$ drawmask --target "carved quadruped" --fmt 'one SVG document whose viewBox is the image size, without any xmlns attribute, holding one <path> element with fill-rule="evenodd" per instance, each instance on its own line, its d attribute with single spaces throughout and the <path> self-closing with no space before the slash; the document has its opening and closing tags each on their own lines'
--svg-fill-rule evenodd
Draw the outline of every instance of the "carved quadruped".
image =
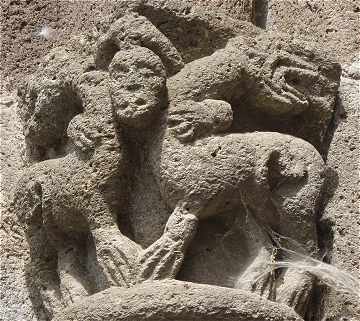
<svg viewBox="0 0 360 321">
<path fill-rule="evenodd" d="M 216 43 L 209 51 L 209 42 L 199 42 L 193 54 L 173 44 L 174 26 L 161 27 L 161 17 L 174 16 L 180 27 L 189 23 L 187 15 L 174 9 L 174 2 L 168 1 L 159 7 L 156 1 L 140 1 L 139 6 L 116 19 L 94 44 L 92 52 L 62 49 L 54 49 L 42 67 L 19 90 L 25 132 L 29 148 L 38 151 L 30 157 L 35 164 L 28 168 L 18 183 L 14 196 L 14 209 L 24 228 L 30 247 L 29 273 L 33 276 L 38 297 L 49 319 L 78 320 L 83 310 L 85 320 L 108 320 L 106 309 L 113 312 L 111 320 L 125 320 L 127 303 L 131 319 L 139 318 L 142 311 L 133 306 L 137 300 L 146 311 L 143 320 L 192 320 L 196 315 L 203 320 L 221 320 L 232 311 L 233 320 L 271 320 L 265 313 L 280 308 L 274 320 L 301 320 L 290 307 L 303 317 L 313 284 L 313 277 L 304 272 L 288 269 L 275 274 L 267 270 L 269 261 L 277 259 L 275 246 L 268 232 L 272 230 L 295 241 L 311 256 L 318 256 L 316 212 L 323 182 L 324 162 L 319 152 L 333 109 L 340 73 L 339 66 L 316 51 L 249 26 L 244 35 L 234 27 L 221 49 Z M 197 12 L 196 17 L 216 40 L 216 30 L 224 30 L 206 13 Z M 183 298 L 188 303 L 170 308 L 166 297 L 179 294 L 180 288 L 184 290 Z M 159 236 L 152 225 L 146 226 L 136 223 L 143 221 L 159 222 L 157 215 L 167 217 L 155 228 L 162 231 Z M 156 306 L 143 302 L 159 289 Z M 221 305 L 216 305 L 213 293 L 221 292 Z M 204 310 L 199 312 L 193 302 L 205 303 Z M 90 304 L 99 297 L 96 314 Z M 207 243 L 213 245 L 214 252 L 203 250 Z M 210 312 L 215 305 L 220 312 L 216 316 Z M 122 304 L 115 303 L 118 294 Z M 212 285 L 196 285 L 185 281 Z M 255 306 L 245 305 L 249 299 Z M 228 292 L 221 287 L 235 288 Z M 178 275 L 183 281 L 173 281 Z M 306 121 L 314 117 L 312 125 Z"/>
</svg>

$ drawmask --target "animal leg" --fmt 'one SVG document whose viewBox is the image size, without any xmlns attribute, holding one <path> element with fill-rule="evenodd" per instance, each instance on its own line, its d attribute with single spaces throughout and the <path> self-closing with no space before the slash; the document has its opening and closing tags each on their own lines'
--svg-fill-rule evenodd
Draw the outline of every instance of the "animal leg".
<svg viewBox="0 0 360 321">
<path fill-rule="evenodd" d="M 298 139 L 293 139 L 290 143 L 288 148 L 281 153 L 276 163 L 278 166 L 277 178 L 272 191 L 272 200 L 279 214 L 279 223 L 276 231 L 286 239 L 291 241 L 280 244 L 282 247 L 295 251 L 300 251 L 304 254 L 316 258 L 318 255 L 316 223 L 316 213 L 318 200 L 323 182 L 322 174 L 324 167 L 323 161 L 315 149 L 309 144 Z M 301 315 L 305 314 L 308 301 L 313 285 L 314 278 L 310 274 L 303 270 L 294 268 L 285 269 L 283 276 L 279 281 L 277 292 L 277 301 L 284 303 L 292 307 Z"/>
<path fill-rule="evenodd" d="M 270 264 L 276 257 L 276 249 L 266 232 L 257 222 L 255 217 L 248 207 L 244 203 L 244 207 L 247 213 L 245 221 L 242 227 L 247 236 L 247 242 L 252 260 L 235 284 L 235 288 L 238 288 L 256 293 L 271 300 L 275 300 L 275 273 L 270 269 Z"/>
<path fill-rule="evenodd" d="M 47 202 L 44 196 L 42 207 L 43 215 L 43 223 L 49 242 L 56 252 L 56 270 L 59 281 L 59 288 L 64 306 L 67 306 L 79 299 L 92 293 L 84 260 L 86 256 L 85 247 L 80 245 L 85 242 L 81 238 L 81 234 L 76 235 L 74 240 L 72 234 L 62 231 L 57 225 L 53 217 L 51 202 Z"/>
<path fill-rule="evenodd" d="M 245 271 L 235 285 L 235 288 L 237 288 L 253 292 L 258 294 L 270 300 L 275 299 L 274 289 L 275 283 L 275 277 L 272 271 L 269 270 L 269 264 L 273 259 L 273 253 L 265 247 L 259 248 L 258 254 L 253 260 L 251 264 L 247 267 Z"/>
<path fill-rule="evenodd" d="M 57 265 L 57 254 L 49 240 L 43 221 L 42 196 L 43 196 L 42 186 L 31 175 L 22 177 L 19 181 L 14 194 L 14 210 L 24 230 L 29 245 L 30 255 L 30 262 L 26 273 L 30 275 L 29 282 L 29 286 L 38 297 L 42 304 L 45 314 L 50 317 L 54 316 L 57 312 L 62 310 L 65 306 L 59 286 L 59 279 L 56 271 Z"/>
<path fill-rule="evenodd" d="M 79 247 L 80 240 L 79 242 L 68 242 L 58 250 L 58 260 L 57 269 L 60 280 L 60 289 L 67 306 L 81 298 L 89 295 L 94 292 L 91 287 L 89 277 L 84 258 L 87 255 L 84 255 L 85 247 Z"/>
<path fill-rule="evenodd" d="M 31 259 L 28 271 L 31 277 L 30 282 L 35 286 L 34 293 L 38 293 L 47 316 L 51 317 L 55 315 L 66 307 L 66 304 L 60 288 L 60 280 L 57 271 L 57 254 L 55 249 L 51 245 L 43 228 L 42 228 L 33 233 L 26 233 L 29 241 Z"/>
</svg>

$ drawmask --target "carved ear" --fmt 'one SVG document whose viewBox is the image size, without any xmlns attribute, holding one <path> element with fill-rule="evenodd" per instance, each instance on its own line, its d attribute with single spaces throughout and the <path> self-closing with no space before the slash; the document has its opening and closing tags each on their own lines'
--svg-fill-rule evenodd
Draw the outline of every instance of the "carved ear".
<svg viewBox="0 0 360 321">
<path fill-rule="evenodd" d="M 72 141 L 76 148 L 77 148 L 83 152 L 91 151 L 94 147 L 94 143 L 87 131 L 86 129 L 88 125 L 86 120 L 81 114 L 76 116 L 71 120 L 67 129 L 67 134 L 68 136 Z"/>
</svg>

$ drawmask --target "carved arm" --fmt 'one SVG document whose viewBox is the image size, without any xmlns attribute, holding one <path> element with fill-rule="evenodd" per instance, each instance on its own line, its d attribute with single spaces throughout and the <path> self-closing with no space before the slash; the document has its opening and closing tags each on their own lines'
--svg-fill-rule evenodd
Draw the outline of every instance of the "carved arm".
<svg viewBox="0 0 360 321">
<path fill-rule="evenodd" d="M 181 207 L 176 207 L 167 222 L 163 236 L 142 252 L 139 258 L 139 266 L 138 283 L 148 280 L 159 280 L 169 278 L 175 278 L 182 264 L 186 250 L 196 233 L 198 221 L 197 217 Z"/>
</svg>

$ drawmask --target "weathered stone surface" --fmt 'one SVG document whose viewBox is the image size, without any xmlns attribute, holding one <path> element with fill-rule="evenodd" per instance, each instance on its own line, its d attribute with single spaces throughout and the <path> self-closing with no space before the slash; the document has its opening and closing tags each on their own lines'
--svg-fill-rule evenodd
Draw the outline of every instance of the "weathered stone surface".
<svg viewBox="0 0 360 321">
<path fill-rule="evenodd" d="M 27 57 L 57 44 L 28 76 L 20 80 L 21 67 L 10 64 L 4 68 L 4 75 L 14 77 L 6 85 L 18 87 L 20 119 L 15 117 L 9 100 L 4 99 L 5 119 L 13 119 L 6 132 L 13 147 L 6 144 L 3 155 L 11 155 L 8 168 L 2 168 L 7 186 L 2 204 L 5 210 L 1 220 L 2 263 L 1 296 L 6 305 L 3 319 L 46 320 L 225 320 L 293 320 L 320 321 L 322 317 L 339 321 L 341 317 L 355 318 L 358 311 L 356 298 L 334 292 L 326 297 L 312 275 L 301 269 L 290 268 L 272 271 L 272 267 L 286 258 L 287 251 L 299 251 L 310 258 L 321 258 L 321 251 L 329 249 L 334 263 L 355 274 L 358 264 L 356 198 L 342 197 L 346 190 L 356 194 L 356 182 L 351 174 L 355 171 L 358 141 L 347 138 L 356 125 L 355 107 L 358 72 L 355 65 L 346 65 L 338 96 L 341 68 L 328 51 L 301 37 L 278 33 L 285 28 L 271 14 L 277 3 L 270 2 L 268 17 L 265 3 L 259 1 L 187 2 L 172 0 L 131 0 L 111 2 L 89 2 L 80 8 L 78 3 L 30 2 L 47 17 L 46 8 L 69 8 L 91 18 L 81 22 L 71 18 L 65 25 L 75 22 L 75 37 L 65 40 L 70 31 L 47 30 L 45 45 L 25 53 L 9 50 L 6 57 Z M 29 3 L 13 1 L 6 4 L 5 15 L 31 16 Z M 247 22 L 237 20 L 240 16 L 264 28 L 266 17 L 271 30 L 264 31 Z M 98 20 L 90 10 L 95 8 L 101 12 Z M 349 212 L 346 217 L 336 214 L 339 210 Z M 346 164 L 346 170 L 339 170 L 339 162 Z M 5 45 L 14 49 L 6 37 Z M 12 296 L 17 286 L 19 295 Z"/>
<path fill-rule="evenodd" d="M 339 96 L 338 107 L 334 124 L 335 127 L 333 139 L 329 149 L 327 161 L 328 166 L 334 170 L 334 174 L 330 182 L 329 191 L 331 197 L 325 209 L 323 219 L 328 221 L 331 226 L 328 260 L 333 264 L 340 268 L 352 273 L 354 276 L 359 275 L 360 267 L 360 241 L 359 237 L 360 233 L 359 202 L 359 175 L 354 175 L 354 173 L 359 173 L 359 160 L 360 156 L 359 145 L 359 106 L 360 96 L 359 89 L 360 83 L 358 79 L 343 77 L 341 81 L 341 85 L 339 89 Z M 343 318 L 347 318 L 353 320 L 360 318 L 360 306 L 358 298 L 331 290 L 325 305 L 325 317 L 331 320 L 337 320 Z M 353 69 L 356 68 L 354 63 Z"/>
<path fill-rule="evenodd" d="M 20 118 L 17 113 L 17 98 L 15 93 L 9 93 L 3 92 L 0 97 L 0 104 L 1 112 L 0 125 L 1 139 L 3 143 L 0 147 L 0 156 L 1 164 L 0 162 L 1 176 L 1 193 L 0 202 L 1 208 L 6 208 L 8 205 L 8 201 L 10 197 L 11 188 L 16 182 L 16 175 L 22 168 L 24 164 L 24 154 L 25 149 L 24 138 L 22 132 L 22 124 Z"/>
<path fill-rule="evenodd" d="M 206 320 L 219 321 L 223 320 L 272 321 L 301 321 L 298 315 L 286 306 L 269 303 L 260 297 L 244 291 L 177 281 L 168 281 L 166 282 L 146 282 L 130 289 L 125 289 L 113 287 L 100 293 L 85 299 L 62 313 L 53 320 L 60 321 L 101 321 L 110 319 L 115 321 L 126 320 L 130 321 L 134 320 L 164 320 L 181 321 Z M 260 307 L 254 313 L 254 306 Z M 150 301 L 153 308 L 148 308 Z"/>
<path fill-rule="evenodd" d="M 0 194 L 0 300 L 0 320 L 35 320 L 34 312 L 32 308 L 30 298 L 31 294 L 27 290 L 27 284 L 24 273 L 24 260 L 28 255 L 28 248 L 22 231 L 17 220 L 9 210 L 9 206 L 11 199 L 11 193 L 22 170 L 25 164 L 25 146 L 24 137 L 22 133 L 22 124 L 17 112 L 16 94 L 8 92 L 4 88 L 0 93 L 0 166 L 1 170 L 0 185 L 1 189 Z"/>
<path fill-rule="evenodd" d="M 359 239 L 360 231 L 359 200 L 358 196 L 359 186 L 358 176 L 359 170 L 359 82 L 359 64 L 358 60 L 359 52 L 359 19 L 360 5 L 359 1 L 289 1 L 290 3 L 279 0 L 272 0 L 269 4 L 268 29 L 280 32 L 291 32 L 295 38 L 315 40 L 322 49 L 332 54 L 343 66 L 342 77 L 336 109 L 330 129 L 327 146 L 324 151 L 327 156 L 327 164 L 330 169 L 325 196 L 325 210 L 320 224 L 323 243 L 323 250 L 326 254 L 325 260 L 336 266 L 357 276 L 359 275 L 360 249 Z M 360 306 L 358 298 L 327 289 L 329 293 L 323 296 L 323 307 L 314 318 L 328 320 L 356 320 L 360 318 Z"/>
<path fill-rule="evenodd" d="M 2 75 L 6 81 L 8 88 L 12 89 L 17 85 L 17 81 L 36 71 L 43 56 L 47 54 L 53 47 L 73 42 L 82 42 L 89 38 L 96 36 L 100 30 L 112 20 L 112 16 L 123 13 L 129 7 L 133 6 L 143 1 L 133 0 L 88 0 L 84 1 L 70 0 L 63 1 L 43 0 L 4 0 L 1 4 L 1 25 L 2 45 L 1 58 L 3 62 L 0 68 Z M 229 0 L 216 2 L 204 0 L 205 1 L 190 0 L 179 5 L 184 6 L 189 10 L 194 6 L 221 14 L 229 13 L 235 18 L 242 20 L 251 21 L 252 5 L 250 0 L 243 0 L 239 1 Z M 80 36 L 85 33 L 89 33 L 85 39 Z M 177 5 L 175 1 L 171 0 L 167 2 Z"/>
<path fill-rule="evenodd" d="M 347 0 L 334 0 L 330 1 L 316 0 L 291 0 L 287 1 L 279 0 L 269 0 L 269 7 L 267 28 L 280 32 L 287 32 L 293 35 L 294 38 L 304 39 L 317 42 L 319 47 L 326 51 L 331 52 L 336 59 L 342 63 L 348 63 L 353 61 L 358 55 L 360 43 L 358 35 L 360 30 L 359 21 L 360 4 L 359 1 Z"/>
</svg>

